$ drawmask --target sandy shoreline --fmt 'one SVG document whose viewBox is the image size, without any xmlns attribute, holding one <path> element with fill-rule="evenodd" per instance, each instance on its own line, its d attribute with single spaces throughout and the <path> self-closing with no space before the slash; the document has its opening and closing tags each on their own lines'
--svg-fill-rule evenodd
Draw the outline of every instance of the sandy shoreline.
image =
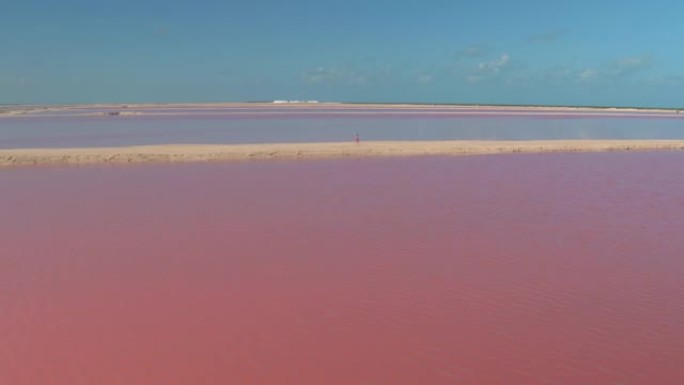
<svg viewBox="0 0 684 385">
<path fill-rule="evenodd" d="M 164 145 L 94 148 L 0 149 L 0 168 L 8 168 L 47 165 L 123 164 L 132 163 L 232 161 L 308 159 L 358 157 L 438 156 L 478 155 L 491 154 L 569 152 L 630 151 L 684 150 L 684 140 L 565 140 L 533 141 L 389 141 L 365 142 L 358 145 L 354 143 L 286 143 L 226 145 Z"/>
</svg>

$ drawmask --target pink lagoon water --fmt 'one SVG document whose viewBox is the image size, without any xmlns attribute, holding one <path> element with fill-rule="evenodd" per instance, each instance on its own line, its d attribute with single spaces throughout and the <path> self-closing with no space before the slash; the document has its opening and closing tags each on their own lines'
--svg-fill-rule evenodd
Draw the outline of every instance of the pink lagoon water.
<svg viewBox="0 0 684 385">
<path fill-rule="evenodd" d="M 136 116 L 90 116 L 85 113 L 102 113 L 108 110 L 69 109 L 30 116 L 0 118 L 0 148 L 75 147 L 140 145 L 180 143 L 229 144 L 287 142 L 328 142 L 351 141 L 357 132 L 363 140 L 478 140 L 583 139 L 684 139 L 684 114 L 648 112 L 599 112 L 533 111 L 522 109 L 497 110 L 482 108 L 333 108 L 244 107 L 240 108 L 129 109 L 125 112 L 145 112 Z"/>
<path fill-rule="evenodd" d="M 605 153 L 225 164 L 154 165 L 147 166 L 20 169 L 0 171 L 0 383 L 15 385 L 233 384 L 284 385 L 414 384 L 549 385 L 681 385 L 684 381 L 684 182 L 684 153 Z"/>
</svg>

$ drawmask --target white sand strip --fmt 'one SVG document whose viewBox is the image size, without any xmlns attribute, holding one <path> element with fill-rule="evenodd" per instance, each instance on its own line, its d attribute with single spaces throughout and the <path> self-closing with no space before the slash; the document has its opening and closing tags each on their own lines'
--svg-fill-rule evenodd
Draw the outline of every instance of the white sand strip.
<svg viewBox="0 0 684 385">
<path fill-rule="evenodd" d="M 684 150 L 684 140 L 553 140 L 549 141 L 375 141 L 359 143 L 293 143 L 224 145 L 163 145 L 99 148 L 0 149 L 0 168 L 43 165 L 90 164 L 110 164 L 160 162 L 237 161 L 292 159 L 399 156 L 435 156 L 522 153 L 622 151 Z"/>
</svg>

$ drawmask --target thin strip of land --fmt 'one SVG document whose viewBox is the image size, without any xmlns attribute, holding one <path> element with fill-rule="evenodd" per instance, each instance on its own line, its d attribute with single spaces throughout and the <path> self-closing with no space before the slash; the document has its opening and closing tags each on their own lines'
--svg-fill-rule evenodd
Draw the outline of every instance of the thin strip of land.
<svg viewBox="0 0 684 385">
<path fill-rule="evenodd" d="M 648 114 L 679 115 L 682 109 L 674 108 L 597 107 L 583 106 L 543 106 L 525 105 L 517 106 L 509 105 L 437 104 L 414 104 L 406 103 L 390 104 L 319 102 L 321 103 L 286 103 L 282 104 L 267 102 L 255 102 L 253 103 L 182 103 L 98 104 L 50 105 L 0 105 L 0 117 L 11 117 L 50 116 L 54 114 L 73 116 L 135 116 L 152 114 L 157 115 L 172 115 L 205 114 L 212 110 L 221 109 L 229 110 L 234 109 L 257 110 L 267 109 L 273 111 L 316 111 L 333 110 L 356 111 L 371 110 L 376 112 L 386 110 L 412 112 L 419 112 L 426 111 L 433 113 L 437 111 L 457 113 L 467 111 L 473 112 L 479 110 L 487 112 L 540 114 L 549 113 L 562 114 L 571 113 L 614 114 Z"/>
<path fill-rule="evenodd" d="M 372 141 L 359 143 L 289 143 L 222 145 L 200 145 L 194 144 L 91 148 L 49 148 L 27 149 L 0 149 L 0 167 L 5 168 L 52 165 L 122 164 L 135 163 L 234 161 L 362 157 L 437 156 L 477 155 L 492 154 L 570 152 L 684 150 L 684 140 L 562 140 L 540 141 Z"/>
</svg>

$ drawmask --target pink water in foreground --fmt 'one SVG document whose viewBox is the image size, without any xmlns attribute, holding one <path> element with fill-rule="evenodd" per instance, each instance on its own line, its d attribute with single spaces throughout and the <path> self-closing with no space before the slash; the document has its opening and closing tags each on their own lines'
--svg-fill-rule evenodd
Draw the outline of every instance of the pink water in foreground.
<svg viewBox="0 0 684 385">
<path fill-rule="evenodd" d="M 682 385 L 684 376 L 684 153 L 524 155 L 448 158 L 323 161 L 280 163 L 167 165 L 105 168 L 26 169 L 0 172 L 0 385 L 173 385 L 177 384 L 406 385 L 474 384 L 491 385 Z"/>
</svg>

